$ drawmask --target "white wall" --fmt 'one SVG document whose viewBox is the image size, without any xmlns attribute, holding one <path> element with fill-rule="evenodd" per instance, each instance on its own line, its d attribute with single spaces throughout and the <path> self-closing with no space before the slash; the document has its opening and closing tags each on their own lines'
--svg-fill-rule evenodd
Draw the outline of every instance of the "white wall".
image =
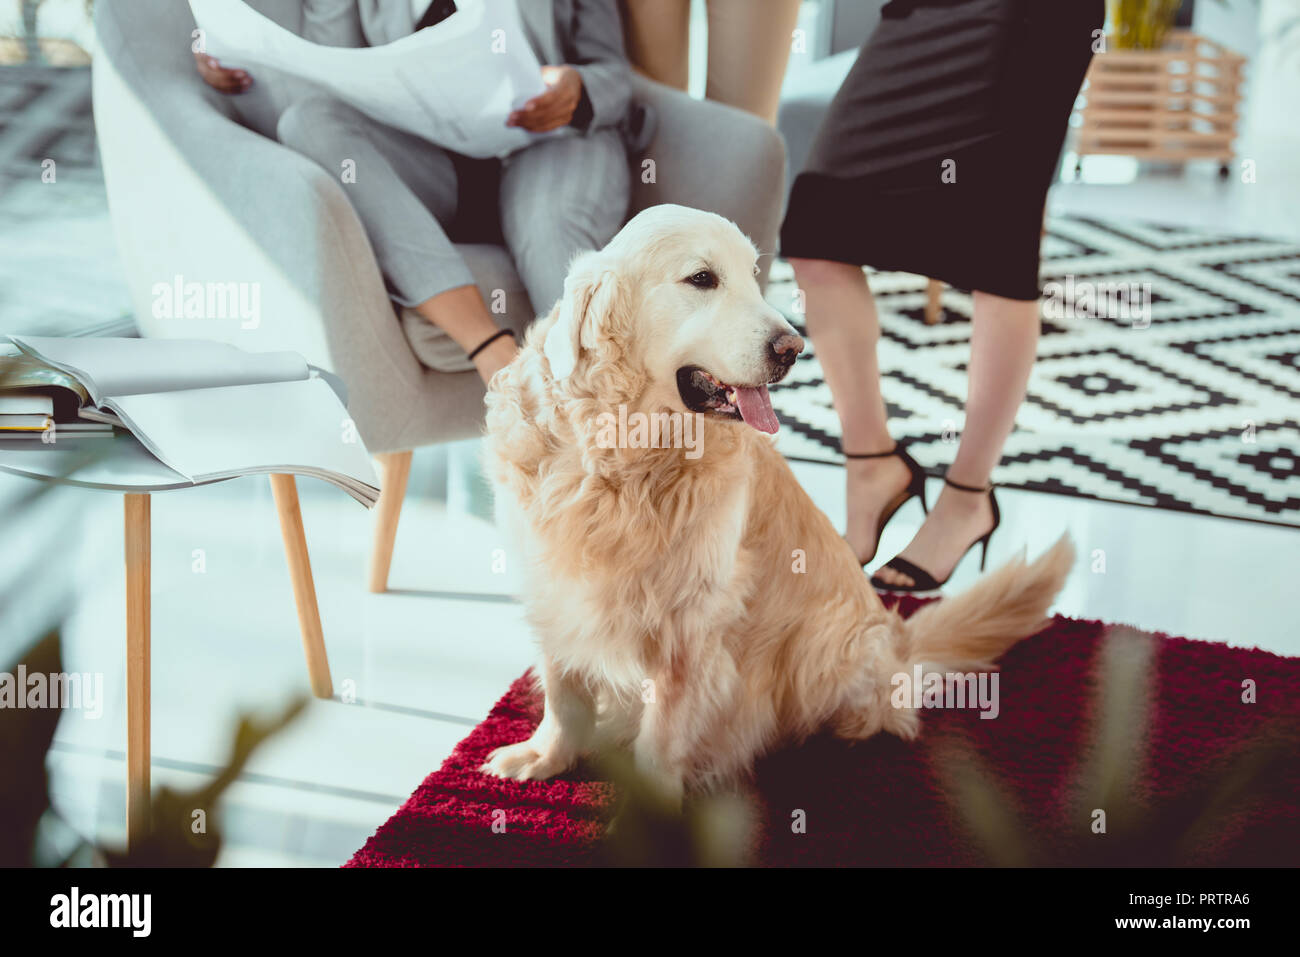
<svg viewBox="0 0 1300 957">
<path fill-rule="evenodd" d="M 1279 159 L 1286 160 L 1289 169 L 1295 169 L 1295 156 L 1285 156 L 1300 146 L 1300 124 L 1296 119 L 1296 104 L 1300 102 L 1300 0 L 1259 0 L 1256 51 L 1249 68 L 1248 98 L 1244 127 L 1253 147 L 1261 149 L 1272 147 L 1279 151 Z"/>
<path fill-rule="evenodd" d="M 1234 51 L 1253 58 L 1259 47 L 1259 31 L 1258 24 L 1261 0 L 1197 0 L 1194 11 L 1193 29 L 1197 32 L 1227 46 Z"/>
</svg>

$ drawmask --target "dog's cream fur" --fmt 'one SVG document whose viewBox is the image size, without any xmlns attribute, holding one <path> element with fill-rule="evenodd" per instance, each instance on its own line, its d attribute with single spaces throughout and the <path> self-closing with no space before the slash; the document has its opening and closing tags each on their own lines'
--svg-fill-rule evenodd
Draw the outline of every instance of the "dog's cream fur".
<svg viewBox="0 0 1300 957">
<path fill-rule="evenodd" d="M 1038 630 L 1074 559 L 1066 537 L 1031 565 L 1018 558 L 958 596 L 927 606 L 905 621 L 884 607 L 845 542 L 803 490 L 769 437 L 740 421 L 707 416 L 702 457 L 690 459 L 676 448 L 601 448 L 595 440 L 597 416 L 625 404 L 629 411 L 684 411 L 674 370 L 695 363 L 730 384 L 769 381 L 763 347 L 773 335 L 794 330 L 763 300 L 754 277 L 756 251 L 733 224 L 715 215 L 663 205 L 638 214 L 603 251 L 581 255 L 573 264 L 561 302 L 529 332 L 519 357 L 492 380 L 488 398 L 488 458 L 502 519 L 522 543 L 527 614 L 540 641 L 544 718 L 530 739 L 495 751 L 483 769 L 499 776 L 522 779 L 550 778 L 595 748 L 632 743 L 638 767 L 676 798 L 688 787 L 712 787 L 745 776 L 760 753 L 825 728 L 852 740 L 886 731 L 911 739 L 920 730 L 918 713 L 890 705 L 891 677 L 922 665 L 943 670 L 985 668 L 1019 640 Z M 707 266 L 720 280 L 716 289 L 696 289 L 682 279 Z"/>
</svg>

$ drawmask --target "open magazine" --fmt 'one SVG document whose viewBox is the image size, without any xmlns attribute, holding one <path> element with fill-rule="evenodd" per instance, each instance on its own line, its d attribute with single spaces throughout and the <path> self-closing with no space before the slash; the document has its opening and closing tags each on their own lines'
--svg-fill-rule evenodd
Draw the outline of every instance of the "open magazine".
<svg viewBox="0 0 1300 957">
<path fill-rule="evenodd" d="M 188 0 L 195 19 L 203 34 L 204 51 L 219 59 L 226 68 L 268 66 L 310 82 L 376 120 L 462 154 L 478 158 L 501 157 L 529 145 L 539 136 L 505 124 L 509 113 L 545 90 L 540 64 L 526 38 L 514 0 L 457 0 L 455 13 L 443 21 L 392 43 L 370 48 L 340 48 L 310 43 L 241 2 L 229 0 Z"/>
<path fill-rule="evenodd" d="M 252 474 L 286 473 L 317 477 L 337 486 L 368 507 L 378 500 L 378 482 L 368 453 L 335 390 L 295 352 L 249 353 L 228 344 L 205 340 L 9 336 L 22 353 L 15 362 L 0 356 L 0 393 L 15 399 L 27 394 L 51 397 L 62 412 L 52 417 L 55 442 L 80 436 L 86 428 L 125 428 L 158 460 L 195 484 Z"/>
</svg>

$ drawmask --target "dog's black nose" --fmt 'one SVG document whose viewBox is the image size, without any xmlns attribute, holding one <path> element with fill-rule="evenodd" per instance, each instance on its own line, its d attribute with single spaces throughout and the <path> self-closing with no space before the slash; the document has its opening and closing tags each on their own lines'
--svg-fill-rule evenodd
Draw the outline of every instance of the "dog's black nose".
<svg viewBox="0 0 1300 957">
<path fill-rule="evenodd" d="M 804 350 L 804 340 L 796 334 L 782 333 L 769 340 L 768 347 L 769 358 L 778 365 L 787 368 L 793 364 L 799 354 Z"/>
</svg>

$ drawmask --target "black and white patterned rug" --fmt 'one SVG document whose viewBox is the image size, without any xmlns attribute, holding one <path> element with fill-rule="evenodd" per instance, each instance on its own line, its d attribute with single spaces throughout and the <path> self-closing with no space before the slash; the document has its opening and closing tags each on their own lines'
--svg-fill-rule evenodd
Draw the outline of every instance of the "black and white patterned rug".
<svg viewBox="0 0 1300 957">
<path fill-rule="evenodd" d="M 1190 229 L 1059 218 L 1049 221 L 1043 256 L 1043 283 L 1072 281 L 1070 302 L 1083 287 L 1146 290 L 1149 313 L 1138 318 L 1059 318 L 1060 309 L 1046 315 L 1028 396 L 994 478 L 999 485 L 1300 527 L 1300 245 L 1262 239 L 1212 234 Z M 956 290 L 945 291 L 943 321 L 931 327 L 924 323 L 925 279 L 903 273 L 872 273 L 869 278 L 882 315 L 879 354 L 892 432 L 933 475 L 940 475 L 953 456 L 963 417 L 970 330 L 970 295 Z M 778 446 L 790 458 L 839 463 L 839 426 L 812 344 L 786 382 L 772 391 L 782 426 Z M 767 299 L 803 328 L 793 306 L 796 291 L 788 264 L 776 263 Z"/>
</svg>

